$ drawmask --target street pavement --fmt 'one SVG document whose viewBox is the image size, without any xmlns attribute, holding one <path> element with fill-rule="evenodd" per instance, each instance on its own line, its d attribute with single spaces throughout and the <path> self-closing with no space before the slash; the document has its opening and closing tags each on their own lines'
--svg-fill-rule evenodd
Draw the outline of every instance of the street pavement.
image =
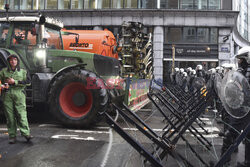
<svg viewBox="0 0 250 167">
<path fill-rule="evenodd" d="M 27 143 L 24 138 L 18 135 L 16 144 L 8 145 L 8 135 L 5 123 L 1 115 L 0 124 L 0 167 L 85 167 L 135 167 L 142 166 L 143 158 L 121 137 L 113 130 L 110 130 L 104 119 L 94 127 L 87 129 L 69 129 L 62 126 L 54 120 L 52 116 L 47 111 L 42 112 L 35 112 L 30 115 L 29 116 L 31 132 L 34 137 L 31 143 Z M 209 114 L 207 117 L 202 118 L 206 124 L 205 128 L 210 132 L 206 135 L 207 139 L 215 145 L 210 153 L 203 149 L 188 131 L 185 135 L 194 148 L 207 162 L 212 161 L 217 161 L 220 155 L 220 150 L 222 143 L 222 138 L 218 136 L 220 127 Z M 164 121 L 160 114 L 149 108 L 136 112 L 152 128 L 158 133 L 162 132 L 161 128 L 164 127 Z M 146 140 L 145 136 L 129 124 L 125 122 L 123 118 L 119 117 L 118 122 L 123 128 L 127 132 L 137 140 L 144 144 L 145 148 L 149 148 L 153 146 L 151 141 Z M 195 163 L 195 167 L 201 165 L 197 159 L 186 146 L 184 141 L 180 140 L 177 145 L 176 150 L 191 161 Z M 242 161 L 244 156 L 243 151 L 244 148 L 241 144 L 239 153 L 233 155 L 233 164 L 234 166 L 237 160 Z M 162 162 L 167 166 L 178 166 L 175 160 L 169 157 L 166 162 Z M 212 155 L 215 149 L 218 155 Z"/>
</svg>

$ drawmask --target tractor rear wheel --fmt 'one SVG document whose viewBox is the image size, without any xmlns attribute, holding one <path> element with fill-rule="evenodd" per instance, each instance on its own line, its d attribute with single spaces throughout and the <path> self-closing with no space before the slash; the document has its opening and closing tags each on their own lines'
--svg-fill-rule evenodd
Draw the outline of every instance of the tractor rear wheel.
<svg viewBox="0 0 250 167">
<path fill-rule="evenodd" d="M 106 111 L 108 103 L 108 95 L 107 90 L 99 87 L 97 83 L 101 80 L 95 73 L 85 70 L 75 69 L 77 70 L 72 70 L 68 72 L 63 73 L 55 79 L 51 87 L 50 91 L 49 104 L 51 113 L 60 121 L 65 125 L 69 127 L 74 127 L 78 128 L 83 127 L 87 127 L 97 122 L 100 118 L 100 113 Z"/>
</svg>

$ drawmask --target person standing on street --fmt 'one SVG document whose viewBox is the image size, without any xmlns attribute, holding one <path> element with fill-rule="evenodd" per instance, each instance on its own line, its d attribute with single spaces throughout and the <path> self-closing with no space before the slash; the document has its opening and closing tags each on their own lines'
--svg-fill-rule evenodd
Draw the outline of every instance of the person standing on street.
<svg viewBox="0 0 250 167">
<path fill-rule="evenodd" d="M 17 125 L 20 130 L 21 134 L 27 141 L 28 142 L 31 140 L 32 136 L 30 135 L 30 131 L 28 123 L 26 107 L 26 99 L 25 90 L 24 90 L 27 85 L 30 85 L 30 76 L 28 75 L 26 70 L 20 68 L 19 63 L 20 65 L 20 61 L 17 55 L 11 54 L 7 59 L 8 63 L 9 63 L 8 67 L 4 68 L 0 71 L 0 77 L 1 83 L 5 84 L 1 86 L 4 91 L 2 93 L 2 97 L 4 109 L 5 116 L 6 116 L 8 132 L 9 136 L 9 144 L 14 144 L 16 141 L 16 139 Z"/>
</svg>

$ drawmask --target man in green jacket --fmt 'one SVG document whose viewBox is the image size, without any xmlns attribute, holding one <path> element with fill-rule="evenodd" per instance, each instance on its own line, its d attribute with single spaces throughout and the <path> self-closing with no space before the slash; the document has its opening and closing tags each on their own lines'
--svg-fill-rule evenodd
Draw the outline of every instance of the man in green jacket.
<svg viewBox="0 0 250 167">
<path fill-rule="evenodd" d="M 28 75 L 26 70 L 22 69 L 21 70 L 19 64 L 20 62 L 18 57 L 19 56 L 11 54 L 7 59 L 9 65 L 7 68 L 3 68 L 0 72 L 0 79 L 3 84 L 1 86 L 4 91 L 2 93 L 2 97 L 4 109 L 5 110 L 4 112 L 6 117 L 9 136 L 9 143 L 13 145 L 16 141 L 16 139 L 17 125 L 19 128 L 22 136 L 24 136 L 28 143 L 32 137 L 30 134 L 30 131 L 27 118 L 26 103 L 26 99 L 25 92 L 24 90 L 27 85 L 30 85 L 30 76 Z"/>
</svg>

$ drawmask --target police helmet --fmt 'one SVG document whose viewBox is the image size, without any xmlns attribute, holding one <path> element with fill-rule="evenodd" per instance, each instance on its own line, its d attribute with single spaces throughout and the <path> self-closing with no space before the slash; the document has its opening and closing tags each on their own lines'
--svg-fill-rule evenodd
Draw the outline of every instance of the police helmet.
<svg viewBox="0 0 250 167">
<path fill-rule="evenodd" d="M 187 72 L 189 72 L 193 69 L 190 67 L 189 67 L 187 68 Z"/>
<path fill-rule="evenodd" d="M 195 75 L 196 75 L 196 70 L 192 70 L 192 74 Z"/>
<path fill-rule="evenodd" d="M 196 70 L 202 70 L 203 69 L 202 65 L 197 65 Z"/>
</svg>

